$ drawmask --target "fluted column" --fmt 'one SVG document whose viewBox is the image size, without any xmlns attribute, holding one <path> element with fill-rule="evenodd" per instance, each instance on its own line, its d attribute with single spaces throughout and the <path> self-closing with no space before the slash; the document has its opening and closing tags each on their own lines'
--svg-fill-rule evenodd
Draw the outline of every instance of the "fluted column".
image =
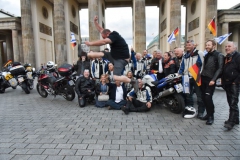
<svg viewBox="0 0 240 160">
<path fill-rule="evenodd" d="M 133 0 L 133 36 L 134 36 L 133 38 L 134 42 L 133 41 L 135 51 L 138 52 L 142 53 L 142 51 L 146 49 L 146 23 L 145 6 L 145 0 Z"/>
<path fill-rule="evenodd" d="M 10 35 L 7 35 L 6 38 L 6 50 L 7 54 L 6 52 L 7 56 L 7 60 L 14 60 L 13 57 L 12 43 L 12 39 Z"/>
<path fill-rule="evenodd" d="M 19 51 L 19 59 L 20 57 L 19 61 L 21 62 L 24 62 L 23 47 L 22 38 L 22 33 L 20 32 L 18 32 L 18 37 Z M 36 67 L 35 65 L 34 67 Z"/>
<path fill-rule="evenodd" d="M 222 35 L 229 33 L 229 23 L 222 23 Z M 222 53 L 226 54 L 225 53 L 225 46 L 228 40 L 228 37 L 221 45 L 221 49 Z"/>
<path fill-rule="evenodd" d="M 12 30 L 12 37 L 13 51 L 13 57 L 14 61 L 15 61 L 19 62 L 20 60 L 19 44 L 18 41 L 18 31 L 16 30 Z"/>
<path fill-rule="evenodd" d="M 181 0 L 171 0 L 170 11 L 170 18 L 169 16 L 170 22 L 170 35 L 177 27 L 179 28 L 179 32 L 178 36 L 174 37 L 176 38 L 176 42 L 174 42 L 170 45 L 170 49 L 173 50 L 173 48 L 177 46 L 178 47 L 180 47 L 181 43 Z"/>
<path fill-rule="evenodd" d="M 100 39 L 100 35 L 98 30 L 96 28 L 94 24 L 94 18 L 97 14 L 97 16 L 101 15 L 99 13 L 99 9 L 98 4 L 100 3 L 99 0 L 88 0 L 88 4 L 89 16 L 89 41 L 95 41 Z M 100 47 L 96 46 L 92 46 L 91 45 L 90 50 L 97 51 L 101 50 L 100 49 Z M 100 20 L 103 18 L 99 17 L 98 18 L 98 22 L 101 27 L 102 23 Z"/>
<path fill-rule="evenodd" d="M 206 3 L 206 16 L 205 20 L 206 26 L 205 28 L 207 28 L 207 26 L 213 17 L 215 16 L 215 21 L 216 27 L 217 29 L 217 0 L 207 0 Z M 212 39 L 215 37 L 210 33 L 209 29 L 205 29 L 205 42 L 210 39 Z"/>
<path fill-rule="evenodd" d="M 3 47 L 3 43 L 4 42 L 0 41 L 0 70 L 2 70 L 2 68 L 4 61 L 4 56 Z"/>
<path fill-rule="evenodd" d="M 55 46 L 56 60 L 56 64 L 58 64 L 58 66 L 62 65 L 62 64 L 67 62 L 67 56 L 66 39 L 66 34 L 65 21 L 64 4 L 64 0 L 54 0 L 54 32 Z"/>
<path fill-rule="evenodd" d="M 23 52 L 24 59 L 24 63 L 31 63 L 33 67 L 36 63 L 35 55 L 35 51 L 34 38 L 32 21 L 31 4 L 31 0 L 21 0 L 21 16 L 22 34 Z"/>
</svg>

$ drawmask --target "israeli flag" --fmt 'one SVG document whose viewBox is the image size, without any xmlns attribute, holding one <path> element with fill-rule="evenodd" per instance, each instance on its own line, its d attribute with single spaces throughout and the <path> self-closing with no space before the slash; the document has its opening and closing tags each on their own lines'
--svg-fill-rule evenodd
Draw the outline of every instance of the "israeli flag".
<svg viewBox="0 0 240 160">
<path fill-rule="evenodd" d="M 230 34 L 225 34 L 221 36 L 214 38 L 215 41 L 221 45 L 232 33 L 228 33 Z"/>
<path fill-rule="evenodd" d="M 190 87 L 189 76 L 188 75 L 184 75 L 182 79 L 183 91 L 183 93 L 188 93 L 189 95 L 190 91 Z"/>
<path fill-rule="evenodd" d="M 176 41 L 176 39 L 173 31 L 170 36 L 168 38 L 167 42 L 171 44 L 173 41 Z"/>
</svg>

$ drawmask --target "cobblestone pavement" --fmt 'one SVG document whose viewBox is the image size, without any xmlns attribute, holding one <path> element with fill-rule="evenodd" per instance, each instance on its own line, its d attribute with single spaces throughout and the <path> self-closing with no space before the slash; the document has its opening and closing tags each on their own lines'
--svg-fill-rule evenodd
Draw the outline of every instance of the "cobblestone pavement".
<svg viewBox="0 0 240 160">
<path fill-rule="evenodd" d="M 7 88 L 6 93 L 0 95 L 0 160 L 77 160 L 240 160 L 240 128 L 238 124 L 232 131 L 227 131 L 223 126 L 224 121 L 228 118 L 228 107 L 224 90 L 217 89 L 214 96 L 214 100 L 216 108 L 215 121 L 212 126 L 205 125 L 205 121 L 199 120 L 195 118 L 191 119 L 183 119 L 180 114 L 173 114 L 168 109 L 155 106 L 148 113 L 132 113 L 125 115 L 122 111 L 116 110 L 107 110 L 107 108 L 97 108 L 93 106 L 87 106 L 83 108 L 78 107 L 77 99 L 71 102 L 66 101 L 63 97 L 58 96 L 54 99 L 50 96 L 46 98 L 40 97 L 35 89 L 27 96 L 19 87 L 15 90 Z"/>
</svg>

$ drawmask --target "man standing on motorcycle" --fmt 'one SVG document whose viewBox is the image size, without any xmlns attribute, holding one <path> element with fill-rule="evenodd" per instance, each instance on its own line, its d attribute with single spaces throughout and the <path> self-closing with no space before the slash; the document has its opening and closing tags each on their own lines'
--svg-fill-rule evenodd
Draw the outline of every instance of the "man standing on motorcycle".
<svg viewBox="0 0 240 160">
<path fill-rule="evenodd" d="M 193 40 L 188 40 L 186 43 L 186 52 L 183 57 L 180 67 L 179 71 L 179 74 L 183 75 L 187 78 L 185 79 L 189 79 L 189 89 L 190 93 L 184 93 L 185 95 L 185 106 L 188 107 L 193 107 L 194 104 L 193 99 L 193 87 L 195 90 L 195 92 L 197 96 L 198 112 L 198 118 L 202 118 L 205 110 L 205 108 L 204 104 L 202 100 L 202 94 L 200 88 L 197 84 L 196 82 L 189 71 L 189 68 L 196 64 L 198 67 L 200 71 L 199 75 L 198 75 L 199 77 L 202 69 L 202 66 L 204 62 L 203 56 L 203 52 L 196 49 L 196 47 Z"/>
<path fill-rule="evenodd" d="M 87 98 L 89 103 L 93 103 L 95 94 L 95 84 L 94 79 L 93 81 L 90 77 L 90 74 L 88 69 L 85 69 L 82 77 L 78 78 L 75 85 L 75 90 L 78 95 L 78 100 L 80 108 L 81 107 L 85 107 L 86 103 L 86 100 Z"/>
<path fill-rule="evenodd" d="M 212 40 L 208 40 L 206 43 L 206 50 L 208 53 L 206 54 L 204 58 L 204 62 L 203 69 L 201 74 L 202 86 L 201 84 L 202 97 L 205 107 L 206 105 L 206 110 L 207 114 L 202 118 L 200 119 L 205 120 L 207 120 L 206 124 L 211 126 L 214 121 L 214 106 L 213 102 L 212 97 L 213 96 L 216 84 L 216 81 L 218 77 L 222 72 L 223 66 L 224 57 L 222 54 L 215 50 L 216 44 L 216 42 Z"/>
</svg>

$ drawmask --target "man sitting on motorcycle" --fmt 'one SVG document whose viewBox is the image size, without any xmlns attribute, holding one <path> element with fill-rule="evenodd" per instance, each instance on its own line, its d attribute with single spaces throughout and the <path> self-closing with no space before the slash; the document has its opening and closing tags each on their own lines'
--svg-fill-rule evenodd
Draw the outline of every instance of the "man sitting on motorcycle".
<svg viewBox="0 0 240 160">
<path fill-rule="evenodd" d="M 130 112 L 145 112 L 150 110 L 152 101 L 152 96 L 150 88 L 148 86 L 144 85 L 142 80 L 140 79 L 138 79 L 138 84 L 139 88 L 136 94 L 134 91 L 134 89 L 133 89 L 128 93 L 127 98 L 127 102 L 126 106 L 125 106 L 121 108 L 124 113 L 127 114 Z"/>
<path fill-rule="evenodd" d="M 80 108 L 81 107 L 85 107 L 86 103 L 86 100 L 88 100 L 88 103 L 92 104 L 94 100 L 95 92 L 95 81 L 90 78 L 90 74 L 88 69 L 85 69 L 82 77 L 78 78 L 75 85 L 75 90 L 78 95 L 78 100 Z"/>
</svg>

